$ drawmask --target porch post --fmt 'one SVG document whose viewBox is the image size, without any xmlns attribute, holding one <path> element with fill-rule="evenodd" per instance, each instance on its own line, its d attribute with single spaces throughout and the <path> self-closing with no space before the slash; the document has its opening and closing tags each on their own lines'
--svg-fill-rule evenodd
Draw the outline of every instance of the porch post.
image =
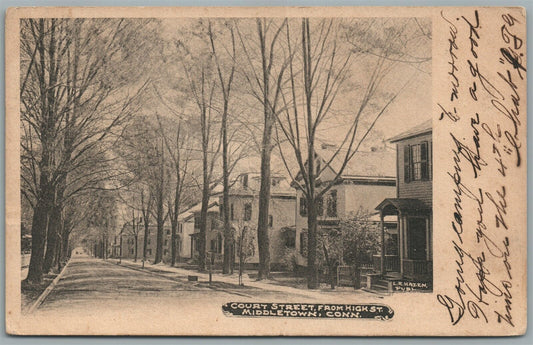
<svg viewBox="0 0 533 345">
<path fill-rule="evenodd" d="M 381 276 L 384 276 L 385 274 L 385 236 L 384 217 L 382 209 L 380 212 L 381 233 L 381 257 L 380 270 Z"/>
<path fill-rule="evenodd" d="M 430 261 L 431 254 L 430 251 L 431 247 L 430 242 L 430 230 L 429 221 L 429 217 L 426 217 L 425 221 L 426 223 L 426 260 L 429 261 Z"/>
<path fill-rule="evenodd" d="M 398 213 L 398 224 L 399 230 L 398 228 L 399 236 L 399 244 L 400 254 L 399 252 L 400 258 L 400 270 L 401 276 L 403 279 L 404 271 L 404 267 L 403 263 L 404 259 L 404 232 L 405 228 L 404 223 L 401 212 L 399 210 Z"/>
</svg>

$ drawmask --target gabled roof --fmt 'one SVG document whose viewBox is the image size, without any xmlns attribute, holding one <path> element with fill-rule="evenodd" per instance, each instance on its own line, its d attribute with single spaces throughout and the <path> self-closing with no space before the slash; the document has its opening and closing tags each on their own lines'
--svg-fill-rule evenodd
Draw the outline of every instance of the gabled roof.
<svg viewBox="0 0 533 345">
<path fill-rule="evenodd" d="M 409 138 L 418 136 L 424 134 L 431 133 L 432 131 L 432 119 L 429 119 L 418 125 L 414 127 L 391 138 L 388 139 L 392 143 Z"/>
<path fill-rule="evenodd" d="M 395 178 L 396 174 L 396 155 L 395 150 L 384 148 L 373 151 L 357 151 L 346 166 L 340 178 L 348 179 L 353 178 Z M 345 152 L 341 151 L 332 159 L 332 157 L 336 152 L 335 148 L 330 148 L 324 149 L 320 148 L 315 150 L 318 156 L 326 163 L 330 161 L 329 165 L 336 174 L 342 167 L 345 156 Z"/>
</svg>

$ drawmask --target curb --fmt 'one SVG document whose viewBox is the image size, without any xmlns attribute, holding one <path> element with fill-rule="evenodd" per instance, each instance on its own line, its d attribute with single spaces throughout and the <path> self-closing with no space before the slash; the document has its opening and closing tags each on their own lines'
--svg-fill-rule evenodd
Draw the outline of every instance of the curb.
<svg viewBox="0 0 533 345">
<path fill-rule="evenodd" d="M 58 275 L 56 276 L 52 282 L 42 293 L 39 297 L 32 305 L 27 312 L 27 314 L 33 313 L 44 301 L 46 298 L 57 284 L 64 274 L 71 260 L 69 260 Z"/>
</svg>

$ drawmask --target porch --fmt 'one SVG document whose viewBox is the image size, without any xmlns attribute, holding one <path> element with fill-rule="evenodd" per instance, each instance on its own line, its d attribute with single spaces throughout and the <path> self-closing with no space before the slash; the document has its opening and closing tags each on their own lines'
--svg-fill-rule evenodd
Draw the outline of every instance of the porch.
<svg viewBox="0 0 533 345">
<path fill-rule="evenodd" d="M 393 276 L 415 280 L 432 280 L 432 257 L 431 240 L 432 236 L 431 221 L 431 209 L 419 199 L 396 198 L 398 199 L 385 199 L 375 209 L 379 211 L 381 227 L 381 254 L 373 256 L 373 264 L 375 272 L 379 272 L 381 277 L 395 273 Z M 384 217 L 393 215 L 396 215 L 398 220 L 398 237 L 396 241 L 387 241 Z"/>
<path fill-rule="evenodd" d="M 400 260 L 400 255 L 385 255 L 384 271 L 383 276 L 402 277 L 413 279 L 421 279 L 423 280 L 431 277 L 432 273 L 432 261 L 426 260 L 418 260 L 406 259 Z M 381 273 L 381 266 L 382 255 L 373 255 L 373 266 L 374 270 Z M 394 273 L 399 273 L 399 275 L 395 275 Z"/>
</svg>

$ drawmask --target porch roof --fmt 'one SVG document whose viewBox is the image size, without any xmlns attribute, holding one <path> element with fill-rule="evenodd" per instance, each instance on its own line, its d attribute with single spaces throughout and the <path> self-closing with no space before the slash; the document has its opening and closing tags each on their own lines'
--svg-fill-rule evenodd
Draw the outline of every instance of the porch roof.
<svg viewBox="0 0 533 345">
<path fill-rule="evenodd" d="M 419 199 L 407 198 L 385 198 L 375 209 L 379 211 L 384 215 L 394 214 L 395 211 L 410 213 L 427 213 L 431 209 L 426 205 Z"/>
</svg>

